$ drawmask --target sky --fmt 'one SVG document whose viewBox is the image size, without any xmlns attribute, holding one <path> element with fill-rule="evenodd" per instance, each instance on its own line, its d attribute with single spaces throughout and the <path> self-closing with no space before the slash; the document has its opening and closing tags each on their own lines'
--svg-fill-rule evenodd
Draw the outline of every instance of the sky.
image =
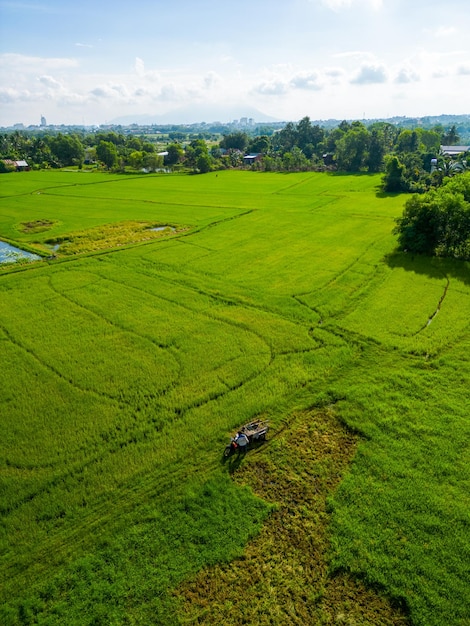
<svg viewBox="0 0 470 626">
<path fill-rule="evenodd" d="M 179 0 L 175 3 L 168 0 L 100 0 L 0 0 L 0 126 L 39 124 L 43 114 L 49 124 L 108 124 L 117 120 L 138 121 L 144 116 L 164 117 L 177 123 L 228 121 L 245 116 L 260 121 L 268 117 L 284 121 L 341 119 L 366 119 L 470 113 L 470 0 Z"/>
</svg>

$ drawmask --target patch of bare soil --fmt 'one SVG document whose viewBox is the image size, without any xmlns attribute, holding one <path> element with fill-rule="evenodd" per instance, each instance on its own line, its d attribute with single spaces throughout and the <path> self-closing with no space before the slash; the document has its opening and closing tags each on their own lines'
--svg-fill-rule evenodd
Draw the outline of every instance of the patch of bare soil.
<svg viewBox="0 0 470 626">
<path fill-rule="evenodd" d="M 277 434 L 258 450 L 249 452 L 232 474 L 237 483 L 250 485 L 257 495 L 277 505 L 257 538 L 248 545 L 242 558 L 228 564 L 221 564 L 204 570 L 177 590 L 176 594 L 181 604 L 180 616 L 182 624 L 227 625 L 338 625 L 404 626 L 409 623 L 405 615 L 393 607 L 386 598 L 343 575 L 330 578 L 327 563 L 329 515 L 326 502 L 337 487 L 355 453 L 358 439 L 341 425 L 331 410 L 302 412 L 294 416 L 288 427 Z"/>
<path fill-rule="evenodd" d="M 38 220 L 27 222 L 21 223 L 20 227 L 21 232 L 27 234 L 31 234 L 48 231 L 56 222 L 52 220 L 46 219 L 41 219 L 43 220 Z"/>
</svg>

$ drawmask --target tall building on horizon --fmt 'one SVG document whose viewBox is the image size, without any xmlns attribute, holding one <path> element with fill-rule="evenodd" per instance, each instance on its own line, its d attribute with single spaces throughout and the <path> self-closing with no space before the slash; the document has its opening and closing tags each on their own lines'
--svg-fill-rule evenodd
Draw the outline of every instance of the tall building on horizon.
<svg viewBox="0 0 470 626">
<path fill-rule="evenodd" d="M 43 127 L 47 126 L 46 117 L 45 119 L 44 115 L 41 115 L 40 122 L 40 126 Z"/>
</svg>

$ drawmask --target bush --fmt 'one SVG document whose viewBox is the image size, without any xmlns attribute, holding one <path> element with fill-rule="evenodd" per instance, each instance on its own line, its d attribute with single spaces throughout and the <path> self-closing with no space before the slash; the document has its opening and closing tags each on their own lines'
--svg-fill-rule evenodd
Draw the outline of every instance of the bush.
<svg viewBox="0 0 470 626">
<path fill-rule="evenodd" d="M 399 244 L 401 249 L 417 253 L 462 259 L 466 260 L 470 259 L 470 175 L 463 175 L 450 181 L 441 188 L 436 190 L 432 190 L 420 196 L 415 195 L 407 200 L 403 214 L 397 221 L 394 233 L 398 235 Z"/>
</svg>

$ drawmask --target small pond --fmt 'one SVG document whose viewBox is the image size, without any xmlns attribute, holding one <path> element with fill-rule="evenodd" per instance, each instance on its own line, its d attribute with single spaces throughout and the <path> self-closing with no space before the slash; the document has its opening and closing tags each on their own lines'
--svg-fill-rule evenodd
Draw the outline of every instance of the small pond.
<svg viewBox="0 0 470 626">
<path fill-rule="evenodd" d="M 21 260 L 26 260 L 31 261 L 40 260 L 41 258 L 39 255 L 22 250 L 16 247 L 2 241 L 0 241 L 0 263 L 14 263 Z"/>
</svg>

